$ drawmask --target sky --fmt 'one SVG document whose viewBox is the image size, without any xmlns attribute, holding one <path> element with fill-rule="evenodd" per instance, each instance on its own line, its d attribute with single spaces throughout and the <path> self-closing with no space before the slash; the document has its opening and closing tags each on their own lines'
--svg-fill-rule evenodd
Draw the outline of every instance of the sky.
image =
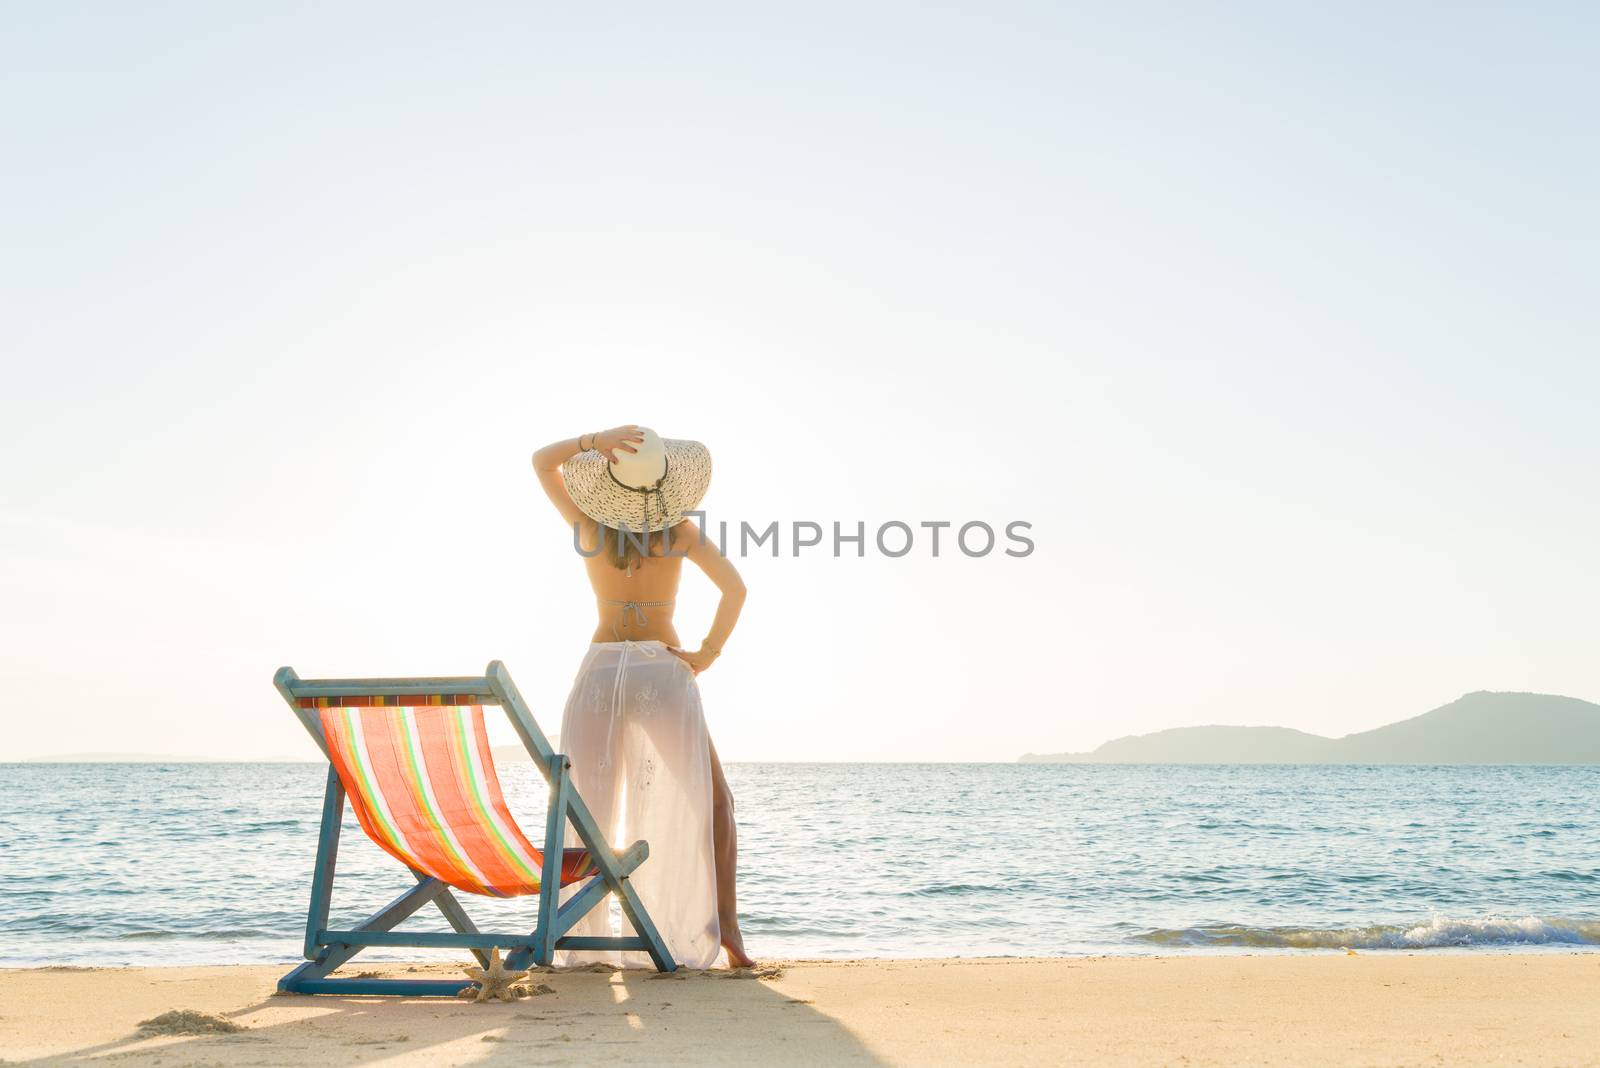
<svg viewBox="0 0 1600 1068">
<path fill-rule="evenodd" d="M 835 558 L 828 547 L 737 559 L 751 592 L 737 632 L 701 683 L 708 721 L 724 760 L 1008 760 L 1184 724 L 1277 724 L 1337 736 L 1424 712 L 1472 690 L 1529 690 L 1600 700 L 1600 441 L 1596 282 L 1600 10 L 1585 4 L 271 4 L 7 4 L 0 44 L 0 347 L 7 412 L 0 426 L 0 675 L 11 701 L 0 761 L 87 750 L 305 760 L 317 755 L 269 683 L 280 664 L 307 676 L 471 674 L 502 658 L 551 732 L 594 624 L 582 569 L 528 465 L 540 445 L 623 422 L 705 442 L 715 459 L 707 515 L 736 524 L 1030 523 L 1031 555 L 881 554 Z M 715 592 L 687 573 L 677 618 L 689 643 L 709 627 Z"/>
</svg>

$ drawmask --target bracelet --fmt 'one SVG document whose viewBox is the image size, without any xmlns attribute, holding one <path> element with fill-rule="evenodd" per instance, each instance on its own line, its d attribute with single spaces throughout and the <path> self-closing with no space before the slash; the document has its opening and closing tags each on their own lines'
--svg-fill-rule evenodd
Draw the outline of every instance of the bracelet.
<svg viewBox="0 0 1600 1068">
<path fill-rule="evenodd" d="M 703 643 L 702 644 L 700 651 L 704 653 L 707 652 L 714 656 L 720 656 L 721 649 L 718 647 L 710 646 Z"/>
<path fill-rule="evenodd" d="M 579 452 L 584 452 L 589 451 L 592 447 L 593 443 L 591 440 L 591 444 L 589 447 L 585 447 L 582 440 L 585 435 L 581 433 L 578 439 L 579 448 Z M 591 434 L 589 435 L 592 439 L 595 435 Z"/>
</svg>

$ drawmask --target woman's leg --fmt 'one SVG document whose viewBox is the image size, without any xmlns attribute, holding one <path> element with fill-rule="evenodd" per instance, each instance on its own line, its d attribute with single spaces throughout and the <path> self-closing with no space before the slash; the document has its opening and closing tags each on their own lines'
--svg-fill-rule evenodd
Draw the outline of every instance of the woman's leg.
<svg viewBox="0 0 1600 1068">
<path fill-rule="evenodd" d="M 746 953 L 738 921 L 736 896 L 737 836 L 733 798 L 714 746 L 708 736 L 713 798 L 713 837 L 717 879 L 717 905 L 722 947 L 727 951 L 731 967 L 746 967 L 756 963 Z"/>
</svg>

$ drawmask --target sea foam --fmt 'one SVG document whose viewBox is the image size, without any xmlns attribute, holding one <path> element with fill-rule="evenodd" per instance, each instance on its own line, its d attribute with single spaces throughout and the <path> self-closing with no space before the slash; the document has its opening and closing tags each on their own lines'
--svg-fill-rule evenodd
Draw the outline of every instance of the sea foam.
<svg viewBox="0 0 1600 1068">
<path fill-rule="evenodd" d="M 1426 948 L 1549 945 L 1600 946 L 1600 922 L 1534 917 L 1513 918 L 1490 916 L 1468 919 L 1435 916 L 1426 922 L 1412 925 L 1399 924 L 1341 927 L 1321 927 L 1214 925 L 1177 929 L 1156 929 L 1133 936 L 1135 941 L 1157 946 L 1287 948 L 1420 949 Z"/>
</svg>

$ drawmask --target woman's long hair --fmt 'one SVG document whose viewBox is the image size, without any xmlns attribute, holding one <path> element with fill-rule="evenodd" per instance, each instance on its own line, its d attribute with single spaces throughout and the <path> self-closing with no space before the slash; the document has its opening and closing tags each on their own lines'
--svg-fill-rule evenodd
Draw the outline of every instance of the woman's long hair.
<svg viewBox="0 0 1600 1068">
<path fill-rule="evenodd" d="M 630 571 L 636 566 L 644 555 L 653 554 L 661 546 L 665 531 L 653 532 L 647 535 L 623 530 L 611 526 L 599 525 L 598 532 L 605 558 L 619 570 Z"/>
</svg>

